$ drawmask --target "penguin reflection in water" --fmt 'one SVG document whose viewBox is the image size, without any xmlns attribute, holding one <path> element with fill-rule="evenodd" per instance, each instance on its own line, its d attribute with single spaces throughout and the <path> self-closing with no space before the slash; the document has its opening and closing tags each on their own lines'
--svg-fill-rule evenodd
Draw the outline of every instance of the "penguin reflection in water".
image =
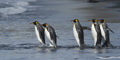
<svg viewBox="0 0 120 60">
<path fill-rule="evenodd" d="M 103 19 L 99 20 L 101 24 L 100 25 L 101 33 L 104 39 L 102 39 L 103 45 L 103 47 L 113 47 L 111 43 L 110 44 L 109 36 L 109 32 L 110 30 L 113 34 L 114 32 L 109 28 L 108 27 L 108 26 L 105 21 L 106 20 Z"/>
<path fill-rule="evenodd" d="M 91 30 L 94 41 L 94 47 L 97 48 L 101 48 L 101 31 L 97 20 L 95 19 L 93 19 L 89 21 L 93 22 L 92 23 Z"/>
<path fill-rule="evenodd" d="M 80 48 L 82 48 L 86 47 L 86 45 L 84 41 L 84 34 L 82 26 L 81 27 L 80 23 L 78 19 L 75 19 L 71 21 L 74 22 L 73 30 L 74 36 Z"/>
<path fill-rule="evenodd" d="M 55 32 L 54 28 L 46 23 L 45 23 L 41 25 L 44 26 L 45 30 L 45 33 L 50 42 L 50 46 L 53 47 L 55 47 L 56 49 L 57 45 L 57 38 L 56 40 L 57 36 Z"/>
<path fill-rule="evenodd" d="M 43 47 L 45 44 L 45 40 L 44 29 L 40 23 L 36 21 L 35 22 L 31 23 L 35 25 L 35 29 L 36 35 L 39 41 L 42 45 Z"/>
</svg>

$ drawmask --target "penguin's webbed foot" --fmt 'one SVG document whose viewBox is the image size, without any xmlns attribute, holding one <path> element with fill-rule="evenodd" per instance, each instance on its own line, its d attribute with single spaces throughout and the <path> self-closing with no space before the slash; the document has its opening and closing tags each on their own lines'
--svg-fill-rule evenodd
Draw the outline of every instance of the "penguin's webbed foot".
<svg viewBox="0 0 120 60">
<path fill-rule="evenodd" d="M 101 49 L 103 47 L 100 45 L 95 46 L 96 49 Z"/>
<path fill-rule="evenodd" d="M 82 44 L 80 47 L 80 49 L 88 48 L 87 47 L 87 45 L 86 44 Z"/>
<path fill-rule="evenodd" d="M 49 47 L 53 48 L 57 48 L 57 45 L 53 44 L 55 45 L 51 44 L 49 44 Z"/>
<path fill-rule="evenodd" d="M 103 45 L 102 46 L 102 47 L 111 48 L 114 46 L 111 44 L 105 44 Z"/>
</svg>

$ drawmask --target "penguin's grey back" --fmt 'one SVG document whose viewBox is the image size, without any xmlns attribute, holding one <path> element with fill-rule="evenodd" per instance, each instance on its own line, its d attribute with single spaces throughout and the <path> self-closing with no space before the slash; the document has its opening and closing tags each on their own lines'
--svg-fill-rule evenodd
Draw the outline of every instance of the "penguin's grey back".
<svg viewBox="0 0 120 60">
<path fill-rule="evenodd" d="M 36 24 L 38 32 L 39 32 L 40 36 L 39 36 L 45 45 L 45 40 L 44 29 L 40 23 L 39 23 L 37 24 Z"/>
<path fill-rule="evenodd" d="M 85 44 L 84 41 L 84 36 L 83 29 L 80 23 L 79 22 L 79 21 L 75 23 L 76 25 L 76 30 L 77 30 L 80 42 L 81 46 L 83 44 Z"/>
<path fill-rule="evenodd" d="M 100 27 L 98 23 L 99 22 L 96 22 L 95 27 L 97 34 L 97 41 L 96 46 L 100 46 L 101 44 L 101 36 L 102 38 L 101 33 Z"/>
<path fill-rule="evenodd" d="M 54 43 L 57 44 L 57 41 L 56 36 L 57 38 L 55 31 L 53 27 L 49 25 L 46 25 L 49 27 L 47 29 L 50 33 L 51 41 L 52 39 Z"/>
<path fill-rule="evenodd" d="M 103 46 L 110 44 L 109 35 L 108 25 L 107 25 L 105 21 L 103 24 L 102 22 L 103 29 L 105 33 L 106 39 L 105 44 L 104 42 Z"/>
</svg>

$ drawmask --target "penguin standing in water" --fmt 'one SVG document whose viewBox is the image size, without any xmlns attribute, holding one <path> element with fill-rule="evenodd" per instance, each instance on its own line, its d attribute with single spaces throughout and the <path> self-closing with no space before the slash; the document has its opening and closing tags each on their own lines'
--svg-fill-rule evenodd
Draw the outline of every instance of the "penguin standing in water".
<svg viewBox="0 0 120 60">
<path fill-rule="evenodd" d="M 42 27 L 43 25 L 45 29 L 45 33 L 50 42 L 50 46 L 51 46 L 56 48 L 57 46 L 57 38 L 56 40 L 57 36 L 55 32 L 54 28 L 46 23 L 42 24 Z"/>
<path fill-rule="evenodd" d="M 102 39 L 103 45 L 103 47 L 112 47 L 112 44 L 110 43 L 109 36 L 109 32 L 110 30 L 113 34 L 114 32 L 109 28 L 108 27 L 108 26 L 105 21 L 106 20 L 103 19 L 99 20 L 101 24 L 100 25 L 101 33 L 104 39 Z"/>
<path fill-rule="evenodd" d="M 83 29 L 81 25 L 82 24 L 80 24 L 78 19 L 75 19 L 71 21 L 74 22 L 73 29 L 74 36 L 80 48 L 82 48 L 86 47 L 86 44 L 84 42 L 84 34 Z"/>
<path fill-rule="evenodd" d="M 101 31 L 98 23 L 96 19 L 93 19 L 89 21 L 93 22 L 92 23 L 91 30 L 94 41 L 94 47 L 97 48 L 101 48 Z"/>
<path fill-rule="evenodd" d="M 44 29 L 40 23 L 36 21 L 35 22 L 31 23 L 35 25 L 35 29 L 36 35 L 39 41 L 42 45 L 45 45 L 45 40 Z"/>
</svg>

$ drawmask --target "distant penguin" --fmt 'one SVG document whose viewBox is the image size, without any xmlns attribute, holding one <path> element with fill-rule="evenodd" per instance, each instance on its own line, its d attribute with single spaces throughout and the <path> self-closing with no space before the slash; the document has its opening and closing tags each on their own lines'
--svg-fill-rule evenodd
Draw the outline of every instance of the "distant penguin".
<svg viewBox="0 0 120 60">
<path fill-rule="evenodd" d="M 113 32 L 114 33 L 109 27 L 108 29 L 108 26 L 105 21 L 106 20 L 102 19 L 100 20 L 99 20 L 101 24 L 100 25 L 101 33 L 104 39 L 102 39 L 103 43 L 103 47 L 112 47 L 112 44 L 110 42 L 109 35 L 109 31 Z"/>
<path fill-rule="evenodd" d="M 92 22 L 91 30 L 94 41 L 94 47 L 97 48 L 98 47 L 99 48 L 100 47 L 101 49 L 101 39 L 102 35 L 101 37 L 101 31 L 98 23 L 96 19 L 91 19 L 93 20 L 89 20 Z"/>
<path fill-rule="evenodd" d="M 45 33 L 50 42 L 50 46 L 53 47 L 55 47 L 56 49 L 57 45 L 57 36 L 55 32 L 54 28 L 46 23 L 42 24 L 42 27 L 43 25 L 45 29 Z"/>
<path fill-rule="evenodd" d="M 45 45 L 45 40 L 44 29 L 40 23 L 36 21 L 35 22 L 31 23 L 35 25 L 35 29 L 36 35 L 39 41 L 42 45 Z"/>
<path fill-rule="evenodd" d="M 73 29 L 74 36 L 80 48 L 82 48 L 86 47 L 86 45 L 84 41 L 84 34 L 83 29 L 78 19 L 75 19 L 71 21 L 74 22 Z"/>
</svg>

